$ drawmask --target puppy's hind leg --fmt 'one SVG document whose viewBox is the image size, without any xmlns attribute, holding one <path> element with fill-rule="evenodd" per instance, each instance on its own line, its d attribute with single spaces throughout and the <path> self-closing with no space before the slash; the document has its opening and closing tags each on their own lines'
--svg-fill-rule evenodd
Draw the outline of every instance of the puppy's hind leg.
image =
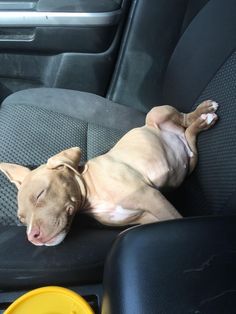
<svg viewBox="0 0 236 314">
<path fill-rule="evenodd" d="M 183 113 L 179 111 L 173 107 L 168 105 L 158 106 L 151 109 L 148 113 L 146 117 L 146 125 L 151 126 L 165 128 L 169 126 L 173 126 L 178 127 L 187 128 L 198 118 L 203 114 L 212 113 L 216 112 L 218 105 L 215 101 L 207 100 L 198 105 L 198 106 L 195 110 L 189 113 Z"/>
<path fill-rule="evenodd" d="M 214 101 L 210 100 L 206 100 L 199 104 L 195 110 L 185 115 L 184 123 L 186 128 L 188 127 L 202 115 L 202 114 L 215 113 L 218 108 L 218 104 Z"/>
<path fill-rule="evenodd" d="M 162 105 L 164 106 L 160 106 L 152 108 L 148 113 L 146 117 L 146 125 L 166 130 L 168 130 L 172 131 L 176 133 L 183 133 L 184 131 L 184 123 L 185 115 L 173 107 L 168 105 Z"/>
<path fill-rule="evenodd" d="M 204 113 L 199 116 L 186 130 L 185 133 L 185 137 L 190 148 L 192 152 L 192 156 L 190 156 L 189 173 L 191 173 L 195 167 L 197 162 L 197 137 L 200 132 L 207 130 L 213 126 L 216 122 L 218 118 L 218 117 L 214 112 L 212 113 Z"/>
</svg>

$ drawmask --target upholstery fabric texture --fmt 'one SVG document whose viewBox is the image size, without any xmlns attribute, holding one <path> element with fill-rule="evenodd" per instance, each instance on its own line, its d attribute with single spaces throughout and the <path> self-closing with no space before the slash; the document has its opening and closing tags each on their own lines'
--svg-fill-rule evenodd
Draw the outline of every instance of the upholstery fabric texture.
<svg viewBox="0 0 236 314">
<path fill-rule="evenodd" d="M 78 146 L 82 149 L 82 162 L 107 152 L 131 126 L 143 125 L 145 115 L 134 110 L 117 105 L 101 97 L 89 94 L 70 91 L 47 89 L 41 89 L 35 89 L 18 92 L 6 99 L 1 108 L 0 113 L 0 161 L 20 164 L 33 168 L 46 162 L 49 157 L 63 150 L 71 147 Z M 20 225 L 16 216 L 17 205 L 16 202 L 16 195 L 17 191 L 14 185 L 8 181 L 4 174 L 0 173 L 0 225 Z M 130 121 L 130 116 L 136 117 Z"/>
<path fill-rule="evenodd" d="M 236 52 L 234 52 L 224 64 L 220 68 L 201 94 L 195 105 L 188 110 L 194 110 L 198 104 L 207 99 L 212 99 L 219 103 L 219 108 L 217 112 L 219 119 L 216 124 L 212 129 L 201 133 L 198 139 L 198 149 L 199 157 L 198 164 L 195 170 L 192 174 L 177 191 L 172 192 L 170 198 L 175 205 L 181 212 L 185 216 L 193 215 L 212 214 L 231 214 L 235 213 L 236 169 L 235 155 L 236 143 L 235 135 L 236 129 L 235 121 L 236 117 L 235 105 L 236 101 L 236 86 L 235 82 L 236 64 Z"/>
</svg>

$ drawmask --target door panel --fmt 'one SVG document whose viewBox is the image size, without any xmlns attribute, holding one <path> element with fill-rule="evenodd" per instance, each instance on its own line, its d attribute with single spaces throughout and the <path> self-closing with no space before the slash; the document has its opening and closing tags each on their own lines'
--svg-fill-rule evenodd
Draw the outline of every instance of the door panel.
<svg viewBox="0 0 236 314">
<path fill-rule="evenodd" d="M 94 53 L 98 53 L 106 51 L 110 47 L 117 29 L 115 26 L 99 27 L 38 27 L 34 28 L 16 27 L 2 27 L 0 22 L 0 50 L 13 50 L 17 52 L 24 51 L 31 51 L 45 53 L 71 52 Z M 1 14 L 0 19 L 1 21 Z"/>
<path fill-rule="evenodd" d="M 10 0 L 6 0 L 4 1 L 0 1 L 0 10 L 28 10 L 41 11 L 62 12 L 60 11 L 67 12 L 108 12 L 113 11 L 119 9 L 122 5 L 122 0 L 63 0 L 14 0 L 16 1 Z"/>
<path fill-rule="evenodd" d="M 122 3 L 122 0 L 79 0 L 81 1 L 75 0 L 40 0 L 37 2 L 36 9 L 38 11 L 53 11 L 57 12 L 64 11 L 70 12 L 69 11 L 75 12 L 73 11 L 80 12 L 108 12 L 112 11 L 117 10 L 121 7 Z"/>
<path fill-rule="evenodd" d="M 130 1 L 94 0 L 64 0 L 50 1 L 46 0 L 30 1 L 0 1 L 0 101 L 11 93 L 21 89 L 39 86 L 68 88 L 95 93 L 101 95 L 105 95 L 113 72 L 123 26 L 129 7 Z"/>
</svg>

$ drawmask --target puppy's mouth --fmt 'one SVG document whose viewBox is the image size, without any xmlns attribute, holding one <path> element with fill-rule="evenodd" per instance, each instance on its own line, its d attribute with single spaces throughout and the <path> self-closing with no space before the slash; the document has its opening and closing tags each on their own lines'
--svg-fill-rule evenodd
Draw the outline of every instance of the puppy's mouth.
<svg viewBox="0 0 236 314">
<path fill-rule="evenodd" d="M 55 246 L 61 243 L 65 238 L 67 234 L 67 232 L 65 231 L 64 231 L 60 232 L 60 233 L 53 237 L 45 243 L 43 244 L 46 246 Z"/>
<path fill-rule="evenodd" d="M 31 243 L 37 246 L 55 246 L 61 243 L 65 238 L 67 234 L 68 233 L 64 230 L 62 231 L 61 231 L 57 234 L 50 238 L 45 241 L 34 240 L 30 240 Z"/>
<path fill-rule="evenodd" d="M 27 231 L 28 240 L 33 244 L 37 246 L 55 246 L 59 244 L 64 240 L 70 229 L 72 221 L 74 215 L 68 218 L 66 224 L 66 225 L 60 228 L 58 228 L 49 234 L 50 235 L 45 236 L 44 233 L 45 235 L 44 229 L 42 225 L 37 229 L 36 228 L 36 233 L 33 233 L 33 234 L 29 231 Z"/>
</svg>

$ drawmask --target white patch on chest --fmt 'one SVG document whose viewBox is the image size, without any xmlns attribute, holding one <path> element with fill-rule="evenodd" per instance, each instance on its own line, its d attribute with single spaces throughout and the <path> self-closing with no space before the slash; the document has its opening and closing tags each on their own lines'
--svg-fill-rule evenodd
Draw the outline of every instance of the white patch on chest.
<svg viewBox="0 0 236 314">
<path fill-rule="evenodd" d="M 113 222 L 123 222 L 129 221 L 132 217 L 132 219 L 140 215 L 141 213 L 141 211 L 139 210 L 128 209 L 121 207 L 123 206 L 117 205 L 109 214 L 109 219 Z"/>
<path fill-rule="evenodd" d="M 97 218 L 101 218 L 104 222 L 104 219 L 108 223 L 127 224 L 137 218 L 143 214 L 143 211 L 138 209 L 128 209 L 123 207 L 119 205 L 115 206 L 108 206 L 105 204 L 99 204 L 101 205 L 97 206 L 91 210 L 91 213 L 95 214 Z"/>
</svg>

